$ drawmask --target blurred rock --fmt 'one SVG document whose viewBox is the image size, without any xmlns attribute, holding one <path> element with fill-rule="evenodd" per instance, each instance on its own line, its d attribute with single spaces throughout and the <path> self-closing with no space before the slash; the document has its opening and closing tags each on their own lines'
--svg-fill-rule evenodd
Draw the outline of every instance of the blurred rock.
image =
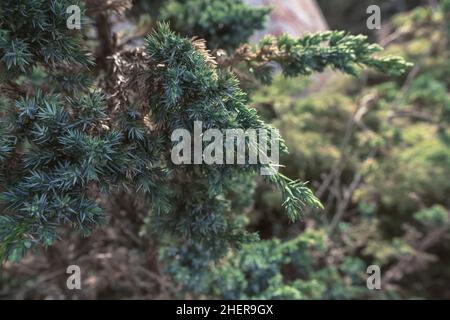
<svg viewBox="0 0 450 320">
<path fill-rule="evenodd" d="M 322 13 L 315 0 L 243 0 L 248 4 L 256 6 L 268 6 L 273 8 L 266 29 L 256 34 L 253 40 L 257 40 L 267 34 L 279 35 L 285 33 L 287 33 L 293 36 L 300 36 L 308 32 L 324 31 L 328 29 L 327 23 Z"/>
</svg>

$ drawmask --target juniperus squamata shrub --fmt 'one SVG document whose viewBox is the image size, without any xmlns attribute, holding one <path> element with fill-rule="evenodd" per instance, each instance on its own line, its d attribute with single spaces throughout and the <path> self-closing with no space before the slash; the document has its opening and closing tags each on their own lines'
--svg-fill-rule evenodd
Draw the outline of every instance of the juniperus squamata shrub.
<svg viewBox="0 0 450 320">
<path fill-rule="evenodd" d="M 309 75 L 329 67 L 353 74 L 362 65 L 393 74 L 400 74 L 408 65 L 401 59 L 375 56 L 380 48 L 367 42 L 363 36 L 353 36 L 340 32 L 326 32 L 297 39 L 285 36 L 279 38 L 267 37 L 258 45 L 241 45 L 252 33 L 236 33 L 232 30 L 223 38 L 219 30 L 213 30 L 216 21 L 229 18 L 235 10 L 248 12 L 252 20 L 232 21 L 234 28 L 241 23 L 251 30 L 262 27 L 266 10 L 248 8 L 239 1 L 225 1 L 229 6 L 220 6 L 221 1 L 212 1 L 210 17 L 193 21 L 214 21 L 207 31 L 193 24 L 183 31 L 184 37 L 174 32 L 167 23 L 154 23 L 142 47 L 120 49 L 111 40 L 109 50 L 94 50 L 92 42 L 87 41 L 86 31 L 94 27 L 104 30 L 105 15 L 124 11 L 126 1 L 114 1 L 104 8 L 95 0 L 78 2 L 85 22 L 81 30 L 68 30 L 66 23 L 69 15 L 65 9 L 75 1 L 57 0 L 3 0 L 0 4 L 0 134 L 0 259 L 18 260 L 30 249 L 36 246 L 49 246 L 58 240 L 58 229 L 69 226 L 87 235 L 107 218 L 99 200 L 116 198 L 119 191 L 127 193 L 147 208 L 148 214 L 143 230 L 156 235 L 169 251 L 185 250 L 196 265 L 220 258 L 230 248 L 239 246 L 257 237 L 246 232 L 242 199 L 246 196 L 235 192 L 241 185 L 248 185 L 248 192 L 252 191 L 252 181 L 262 168 L 273 171 L 264 178 L 276 186 L 282 194 L 285 212 L 293 222 L 298 219 L 305 207 L 321 208 L 321 204 L 304 182 L 290 180 L 269 164 L 217 165 L 175 165 L 170 158 L 175 143 L 170 138 L 175 129 L 185 129 L 192 133 L 196 121 L 202 121 L 203 129 L 258 129 L 269 132 L 271 127 L 260 119 L 256 111 L 248 106 L 249 98 L 238 81 L 243 74 L 268 83 L 277 63 L 286 76 Z M 176 19 L 185 8 L 203 6 L 205 1 L 191 0 L 184 6 L 175 1 L 161 12 L 163 18 Z M 287 152 L 284 142 L 279 138 L 280 152 Z M 209 42 L 188 38 L 193 36 L 205 37 Z M 98 38 L 99 45 L 104 46 L 108 39 Z M 181 25 L 171 22 L 180 33 Z M 202 252 L 197 260 L 196 252 Z"/>
</svg>

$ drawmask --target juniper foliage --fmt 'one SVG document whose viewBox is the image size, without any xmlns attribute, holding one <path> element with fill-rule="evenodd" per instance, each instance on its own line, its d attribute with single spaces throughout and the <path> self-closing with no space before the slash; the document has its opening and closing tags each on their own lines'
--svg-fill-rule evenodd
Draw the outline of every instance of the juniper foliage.
<svg viewBox="0 0 450 320">
<path fill-rule="evenodd" d="M 393 76 L 402 75 L 407 65 L 402 58 L 391 56 L 376 56 L 382 49 L 379 45 L 369 43 L 366 36 L 360 35 L 355 36 L 342 31 L 332 31 L 313 34 L 308 34 L 301 38 L 297 39 L 285 34 L 277 38 L 272 36 L 266 36 L 256 45 L 245 45 L 236 50 L 235 59 L 244 61 L 246 66 L 256 78 L 267 84 L 271 82 L 274 71 L 278 66 L 286 77 L 290 77 L 310 75 L 317 72 L 322 72 L 328 67 L 353 75 L 357 75 L 358 67 L 365 66 Z"/>
<path fill-rule="evenodd" d="M 185 38 L 171 31 L 168 24 L 160 23 L 146 39 L 144 52 L 139 57 L 131 52 L 118 52 L 115 58 L 130 54 L 136 73 L 123 81 L 129 86 L 124 91 L 120 84 L 112 92 L 97 78 L 102 70 L 97 69 L 79 32 L 68 30 L 66 26 L 68 0 L 36 0 L 8 1 L 0 3 L 0 67 L 2 107 L 0 129 L 0 258 L 17 261 L 32 247 L 52 245 L 56 241 L 61 227 L 70 226 L 88 235 L 106 219 L 99 202 L 120 189 L 131 194 L 148 207 L 147 229 L 160 238 L 175 258 L 179 250 L 188 250 L 193 270 L 223 256 L 230 247 L 237 247 L 257 237 L 245 230 L 244 206 L 236 198 L 236 186 L 249 184 L 263 166 L 246 163 L 242 165 L 174 165 L 170 158 L 172 147 L 171 134 L 173 130 L 182 128 L 192 132 L 194 121 L 202 121 L 204 129 L 259 129 L 268 131 L 272 128 L 260 119 L 256 111 L 248 106 L 249 99 L 231 69 L 219 65 L 201 42 Z M 288 76 L 323 71 L 326 65 L 353 74 L 357 64 L 397 73 L 409 66 L 403 60 L 371 57 L 379 48 L 367 44 L 364 38 L 349 36 L 342 33 L 321 33 L 296 40 L 285 36 L 277 40 L 263 40 L 261 52 L 276 42 L 278 48 L 267 58 L 262 55 L 250 64 L 272 59 L 280 64 Z M 258 28 L 266 10 L 252 9 L 250 17 L 240 1 L 227 1 L 219 10 L 215 6 L 212 23 L 219 21 L 249 29 L 247 34 L 231 29 L 225 33 L 205 33 L 193 26 L 184 33 L 197 32 L 211 42 L 209 47 L 228 49 L 234 48 L 248 38 L 254 28 Z M 284 208 L 290 219 L 296 221 L 306 206 L 318 208 L 323 207 L 305 183 L 291 180 L 270 167 L 274 174 L 266 178 L 282 192 Z M 284 142 L 279 138 L 281 152 L 287 152 Z M 319 44 L 327 40 L 329 48 L 322 49 Z M 238 10 L 239 21 L 229 20 Z M 207 2 L 190 1 L 191 5 L 203 5 Z M 207 259 L 197 258 L 194 251 L 200 252 Z M 223 17 L 216 10 L 227 13 Z"/>
<path fill-rule="evenodd" d="M 182 35 L 196 37 L 206 40 L 208 48 L 213 49 L 223 49 L 229 51 L 235 49 L 240 45 L 246 42 L 255 31 L 263 28 L 271 8 L 265 7 L 251 7 L 240 0 L 173 0 L 161 2 L 155 1 L 139 0 L 138 5 L 146 12 L 147 12 L 157 19 L 169 22 L 172 29 Z"/>
</svg>

